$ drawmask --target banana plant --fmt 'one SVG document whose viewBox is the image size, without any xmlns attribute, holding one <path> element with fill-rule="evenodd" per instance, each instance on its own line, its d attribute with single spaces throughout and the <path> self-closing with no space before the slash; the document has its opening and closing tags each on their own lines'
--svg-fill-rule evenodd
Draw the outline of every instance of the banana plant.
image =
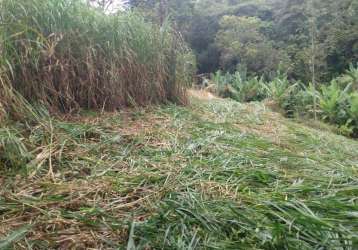
<svg viewBox="0 0 358 250">
<path fill-rule="evenodd" d="M 285 101 L 296 88 L 298 85 L 297 83 L 293 84 L 291 84 L 289 80 L 288 81 L 287 76 L 278 76 L 270 82 L 262 84 L 263 88 L 264 89 L 266 93 L 265 94 L 280 106 L 282 106 L 283 105 Z"/>
<path fill-rule="evenodd" d="M 347 116 L 346 108 L 346 104 L 349 99 L 349 92 L 351 88 L 352 84 L 348 84 L 343 90 L 337 82 L 333 80 L 327 87 L 323 85 L 321 89 L 321 94 L 317 97 L 319 97 L 319 106 L 322 111 L 324 120 L 327 120 L 332 123 L 338 123 Z"/>
</svg>

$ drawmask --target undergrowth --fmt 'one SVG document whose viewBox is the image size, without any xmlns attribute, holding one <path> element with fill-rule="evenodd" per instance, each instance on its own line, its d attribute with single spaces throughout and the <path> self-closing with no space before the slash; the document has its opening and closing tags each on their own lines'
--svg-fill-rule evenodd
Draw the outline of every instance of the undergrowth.
<svg viewBox="0 0 358 250">
<path fill-rule="evenodd" d="M 273 110 L 281 112 L 288 117 L 292 117 L 308 119 L 318 118 L 328 123 L 335 125 L 337 133 L 356 138 L 358 135 L 358 104 L 357 100 L 358 80 L 358 66 L 352 64 L 348 70 L 342 75 L 327 83 L 317 83 L 314 85 L 311 83 L 304 84 L 300 82 L 295 82 L 288 79 L 287 74 L 278 71 L 275 78 L 269 81 L 264 81 L 263 78 L 256 78 L 247 79 L 246 74 L 238 71 L 234 74 L 217 72 L 211 76 L 213 84 L 207 89 L 224 98 L 230 98 L 240 102 L 244 102 L 261 101 L 265 99 L 267 103 Z"/>
</svg>

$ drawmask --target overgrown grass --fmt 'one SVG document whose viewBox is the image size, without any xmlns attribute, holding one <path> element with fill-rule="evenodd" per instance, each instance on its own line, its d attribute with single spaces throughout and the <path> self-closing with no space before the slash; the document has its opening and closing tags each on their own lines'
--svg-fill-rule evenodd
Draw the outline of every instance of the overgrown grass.
<svg viewBox="0 0 358 250">
<path fill-rule="evenodd" d="M 1 141 L 15 146 L 2 148 L 17 155 L 21 161 L 13 163 L 2 158 L 0 202 L 0 238 L 16 249 L 39 248 L 152 249 L 356 249 L 358 242 L 357 206 L 358 184 L 358 143 L 325 130 L 311 128 L 295 123 L 267 110 L 262 103 L 242 104 L 233 101 L 216 99 L 206 102 L 193 100 L 192 107 L 171 106 L 132 110 L 128 112 L 81 115 L 70 119 L 51 119 L 43 115 L 40 122 L 31 124 L 8 124 Z M 25 158 L 17 151 L 22 148 L 28 153 Z"/>
<path fill-rule="evenodd" d="M 12 96 L 2 89 L 6 87 L 15 90 L 27 100 L 45 105 L 51 110 L 68 112 L 82 108 L 90 108 L 110 110 L 125 106 L 155 104 L 170 101 L 180 103 L 186 103 L 185 89 L 192 74 L 192 60 L 190 52 L 177 34 L 166 24 L 161 27 L 145 21 L 143 17 L 135 13 L 129 12 L 108 15 L 97 9 L 91 7 L 81 0 L 1 0 L 0 5 L 0 18 L 1 22 L 0 31 L 0 69 L 2 106 L 6 106 Z"/>
</svg>

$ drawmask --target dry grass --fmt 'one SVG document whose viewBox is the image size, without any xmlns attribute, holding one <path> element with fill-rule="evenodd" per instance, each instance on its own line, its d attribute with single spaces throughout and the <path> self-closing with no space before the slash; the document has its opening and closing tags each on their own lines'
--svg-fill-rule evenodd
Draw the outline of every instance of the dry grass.
<svg viewBox="0 0 358 250">
<path fill-rule="evenodd" d="M 133 111 L 128 109 L 119 113 L 104 113 L 99 116 L 85 116 L 63 117 L 60 124 L 53 124 L 56 135 L 52 138 L 52 146 L 46 145 L 36 147 L 33 151 L 33 159 L 28 164 L 28 173 L 25 177 L 19 174 L 14 177 L 0 177 L 0 183 L 3 187 L 0 191 L 0 239 L 26 225 L 31 225 L 31 231 L 26 234 L 26 240 L 33 243 L 38 249 L 47 246 L 59 249 L 112 249 L 120 242 L 125 242 L 128 237 L 128 221 L 142 221 L 151 216 L 150 201 L 161 197 L 161 187 L 150 187 L 132 186 L 130 179 L 136 179 L 141 176 L 133 167 L 130 162 L 116 160 L 115 151 L 111 152 L 111 146 L 101 137 L 108 133 L 117 138 L 112 143 L 117 144 L 119 139 L 123 145 L 115 145 L 118 151 L 123 150 L 131 144 L 133 149 L 139 149 L 146 145 L 166 148 L 166 142 L 158 136 L 158 127 L 169 130 L 170 118 L 166 116 L 160 116 L 144 110 Z M 19 242 L 14 249 L 25 249 L 29 247 L 25 242 Z M 113 173 L 124 175 L 122 180 L 112 177 Z M 72 136 L 81 136 L 81 145 L 76 142 Z M 69 165 L 62 169 L 61 162 L 67 161 Z M 64 140 L 68 143 L 62 149 L 60 145 Z M 77 134 L 77 129 L 83 129 L 84 134 Z M 70 130 L 62 131 L 67 123 Z M 80 160 L 88 164 L 78 166 Z M 40 128 L 34 128 L 33 135 Z M 143 137 L 143 142 L 136 141 Z M 115 155 L 106 155 L 110 152 Z"/>
<path fill-rule="evenodd" d="M 0 123 L 4 121 L 6 116 L 6 112 L 4 107 L 0 101 Z"/>
<path fill-rule="evenodd" d="M 103 225 L 96 230 L 90 229 L 86 225 L 97 222 L 91 220 L 100 220 L 100 214 L 107 214 L 119 219 L 123 217 L 124 210 L 130 210 L 133 206 L 135 196 L 132 196 L 130 202 L 127 197 L 123 197 L 118 193 L 114 192 L 110 182 L 105 180 L 87 181 L 82 180 L 63 183 L 52 183 L 45 180 L 40 180 L 32 181 L 26 180 L 15 184 L 16 189 L 10 195 L 7 191 L 3 196 L 2 202 L 15 204 L 11 212 L 2 216 L 2 223 L 3 227 L 0 232 L 6 233 L 27 224 L 32 225 L 32 233 L 28 234 L 28 240 L 33 241 L 41 240 L 43 243 L 55 245 L 61 249 L 82 248 L 95 248 L 99 249 L 103 247 L 100 239 L 124 240 L 126 236 L 126 232 L 121 230 L 113 230 Z M 41 201 L 41 197 L 60 197 L 56 200 L 55 198 Z M 121 207 L 107 206 L 116 202 L 122 205 Z M 81 216 L 87 216 L 85 221 L 81 221 Z M 18 248 L 26 248 L 25 244 L 24 246 L 18 245 Z M 31 196 L 35 200 L 28 200 Z M 62 213 L 66 210 L 66 216 Z M 93 211 L 93 215 L 87 215 Z"/>
<path fill-rule="evenodd" d="M 213 94 L 212 93 L 205 90 L 189 89 L 188 91 L 188 95 L 192 97 L 200 100 L 204 100 L 208 101 L 209 100 L 215 99 L 219 98 L 217 97 Z"/>
</svg>

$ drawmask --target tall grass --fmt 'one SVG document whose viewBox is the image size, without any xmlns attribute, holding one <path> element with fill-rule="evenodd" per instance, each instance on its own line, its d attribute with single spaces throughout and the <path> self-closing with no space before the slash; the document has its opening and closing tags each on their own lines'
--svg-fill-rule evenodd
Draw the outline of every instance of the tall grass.
<svg viewBox="0 0 358 250">
<path fill-rule="evenodd" d="M 148 23 L 140 15 L 130 12 L 109 15 L 87 5 L 84 1 L 78 0 L 2 0 L 0 4 L 0 37 L 1 41 L 0 50 L 0 69 L 2 81 L 2 88 L 6 87 L 15 90 L 30 102 L 38 102 L 57 111 L 67 112 L 81 108 L 91 108 L 112 110 L 122 106 L 155 104 L 170 101 L 183 103 L 187 102 L 184 89 L 191 71 L 189 51 L 180 38 L 167 24 L 162 27 Z M 3 105 L 8 102 L 4 99 L 10 97 L 2 93 Z"/>
</svg>

